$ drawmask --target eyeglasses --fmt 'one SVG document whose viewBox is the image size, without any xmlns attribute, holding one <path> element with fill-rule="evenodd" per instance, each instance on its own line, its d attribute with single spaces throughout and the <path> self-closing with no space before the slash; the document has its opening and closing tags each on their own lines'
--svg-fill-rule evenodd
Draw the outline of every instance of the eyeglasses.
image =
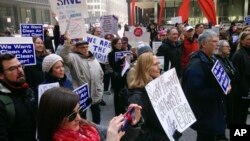
<svg viewBox="0 0 250 141">
<path fill-rule="evenodd" d="M 24 66 L 21 64 L 20 64 L 16 66 L 12 66 L 8 68 L 3 70 L 4 71 L 8 71 L 12 72 L 19 69 L 20 68 L 24 69 Z"/>
<path fill-rule="evenodd" d="M 77 111 L 75 111 L 72 113 L 67 117 L 69 122 L 72 122 L 76 117 L 78 113 L 79 115 L 79 113 L 83 108 L 84 107 L 79 107 Z"/>
<path fill-rule="evenodd" d="M 123 42 L 125 43 L 121 43 L 123 44 L 127 44 L 127 42 Z"/>
</svg>

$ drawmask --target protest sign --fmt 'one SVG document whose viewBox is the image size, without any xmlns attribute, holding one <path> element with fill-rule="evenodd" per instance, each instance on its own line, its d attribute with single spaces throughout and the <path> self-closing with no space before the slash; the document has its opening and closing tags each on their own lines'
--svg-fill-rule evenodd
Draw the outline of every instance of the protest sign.
<svg viewBox="0 0 250 141">
<path fill-rule="evenodd" d="M 109 53 L 111 50 L 111 46 L 110 41 L 96 36 L 90 35 L 92 34 L 87 34 L 86 40 L 89 42 L 89 50 L 93 53 L 96 58 L 100 63 L 104 63 L 104 64 L 108 62 L 108 57 L 107 57 Z"/>
<path fill-rule="evenodd" d="M 71 39 L 80 38 L 81 38 L 86 35 L 84 18 L 86 18 L 88 17 L 86 0 L 78 0 L 62 1 L 50 0 L 51 7 L 53 12 L 55 12 L 58 17 L 60 28 L 61 33 L 64 34 L 67 30 L 67 32 Z"/>
<path fill-rule="evenodd" d="M 222 89 L 225 94 L 229 93 L 228 92 L 228 88 L 230 84 L 231 81 L 229 77 L 221 64 L 219 60 L 217 60 L 212 69 L 213 70 L 211 70 L 214 76 Z"/>
<path fill-rule="evenodd" d="M 38 104 L 40 101 L 40 99 L 42 95 L 43 95 L 46 90 L 56 87 L 60 87 L 59 83 L 57 82 L 54 83 L 42 84 L 41 83 L 38 87 Z"/>
<path fill-rule="evenodd" d="M 128 54 L 129 55 L 132 53 L 129 51 L 117 51 L 119 52 L 115 52 L 115 61 L 117 61 L 123 57 L 124 57 Z"/>
<path fill-rule="evenodd" d="M 196 119 L 194 115 L 184 94 L 178 79 L 175 69 L 174 68 L 170 70 L 169 70 L 159 77 L 150 82 L 145 88 L 146 88 L 149 98 L 158 118 L 165 132 L 171 141 L 174 141 L 173 135 L 176 130 L 180 132 L 182 132 L 190 126 L 196 121 Z"/>
<path fill-rule="evenodd" d="M 0 54 L 2 54 L 7 53 L 16 55 L 17 59 L 24 65 L 35 65 L 36 63 L 35 51 L 33 42 L 31 37 L 1 37 L 0 48 Z"/>
<path fill-rule="evenodd" d="M 22 37 L 35 37 L 33 36 L 39 37 L 43 40 L 44 40 L 43 27 L 43 25 L 41 24 L 20 24 L 20 32 Z"/>
<path fill-rule="evenodd" d="M 75 92 L 78 96 L 79 94 L 80 102 L 80 106 L 82 110 L 83 111 L 84 111 L 90 107 L 91 106 L 90 95 L 89 88 L 87 83 L 85 83 L 85 84 L 79 87 L 72 92 Z"/>
<path fill-rule="evenodd" d="M 160 68 L 161 68 L 163 72 L 164 70 L 164 56 L 157 56 L 160 64 Z"/>
<path fill-rule="evenodd" d="M 117 34 L 118 30 L 118 17 L 114 15 L 103 15 L 105 16 L 101 16 L 100 19 L 100 25 L 102 32 L 103 35 L 110 34 Z"/>
<path fill-rule="evenodd" d="M 250 25 L 250 15 L 247 16 L 243 19 L 245 19 L 245 23 L 246 25 Z"/>
<path fill-rule="evenodd" d="M 158 49 L 162 43 L 161 41 L 154 41 L 153 43 L 152 41 L 153 53 L 156 54 L 158 50 Z"/>
<path fill-rule="evenodd" d="M 182 23 L 182 16 L 177 16 L 179 17 L 172 17 L 171 19 L 171 23 L 174 24 L 178 23 Z"/>
<path fill-rule="evenodd" d="M 150 38 L 150 34 L 151 33 L 147 32 L 146 28 L 142 27 L 132 27 L 131 26 L 130 31 L 125 31 L 124 34 L 125 32 L 125 37 L 127 37 L 130 45 L 133 47 L 136 47 L 140 44 L 137 42 L 141 42 L 141 41 L 145 43 L 149 44 Z"/>
</svg>

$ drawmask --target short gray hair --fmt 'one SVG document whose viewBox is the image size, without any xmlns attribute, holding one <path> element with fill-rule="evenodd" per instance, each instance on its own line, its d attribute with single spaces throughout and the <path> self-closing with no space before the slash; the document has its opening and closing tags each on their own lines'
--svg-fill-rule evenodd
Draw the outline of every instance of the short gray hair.
<svg viewBox="0 0 250 141">
<path fill-rule="evenodd" d="M 217 36 L 218 38 L 218 34 L 214 31 L 212 30 L 208 30 L 199 35 L 198 40 L 198 42 L 201 49 L 202 47 L 202 43 L 206 42 L 212 37 Z"/>
<path fill-rule="evenodd" d="M 214 54 L 221 55 L 222 53 L 222 48 L 224 47 L 224 43 L 228 43 L 228 41 L 226 40 L 219 40 L 218 45 L 219 48 L 218 49 L 216 53 Z"/>
</svg>

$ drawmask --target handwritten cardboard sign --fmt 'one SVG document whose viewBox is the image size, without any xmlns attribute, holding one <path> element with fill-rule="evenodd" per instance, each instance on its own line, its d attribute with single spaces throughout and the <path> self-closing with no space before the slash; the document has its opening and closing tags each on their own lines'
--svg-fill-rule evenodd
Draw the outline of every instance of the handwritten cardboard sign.
<svg viewBox="0 0 250 141">
<path fill-rule="evenodd" d="M 109 53 L 111 50 L 111 48 L 110 41 L 96 36 L 90 35 L 92 34 L 87 34 L 86 40 L 89 42 L 89 50 L 93 53 L 96 58 L 100 63 L 104 63 L 104 64 L 108 62 L 108 57 L 107 57 Z"/>
<path fill-rule="evenodd" d="M 50 0 L 50 3 L 52 11 L 55 12 L 58 17 L 60 28 L 61 33 L 64 34 L 67 30 L 67 32 L 71 39 L 80 38 L 81 38 L 86 35 L 85 23 L 84 18 L 87 18 L 88 16 L 86 0 L 63 0 L 65 1 L 59 0 Z"/>
<path fill-rule="evenodd" d="M 60 87 L 59 83 L 57 82 L 53 83 L 43 84 L 40 84 L 38 87 L 38 104 L 40 101 L 41 97 L 44 93 L 46 90 L 56 87 Z"/>
<path fill-rule="evenodd" d="M 103 15 L 105 16 L 101 16 L 100 19 L 100 25 L 102 30 L 102 34 L 104 35 L 109 34 L 117 34 L 118 30 L 118 17 L 114 15 Z"/>
<path fill-rule="evenodd" d="M 90 95 L 89 88 L 87 83 L 85 83 L 85 84 L 77 88 L 72 92 L 75 92 L 78 96 L 79 94 L 80 100 L 80 106 L 82 109 L 84 111 L 90 107 L 91 105 L 89 98 L 90 100 Z"/>
<path fill-rule="evenodd" d="M 228 88 L 230 84 L 231 81 L 229 77 L 225 71 L 219 60 L 217 60 L 212 69 L 213 70 L 211 70 L 214 76 L 222 89 L 225 94 L 229 93 L 228 92 Z"/>
<path fill-rule="evenodd" d="M 24 65 L 35 65 L 36 63 L 35 51 L 33 42 L 31 37 L 1 37 L 0 48 L 0 54 L 2 54 L 7 53 L 16 55 L 17 59 Z"/>
<path fill-rule="evenodd" d="M 175 68 L 169 70 L 159 77 L 150 82 L 146 87 L 147 92 L 152 105 L 161 124 L 165 132 L 171 141 L 174 141 L 173 135 L 176 129 L 177 131 L 182 132 L 185 130 L 190 126 L 196 121 L 196 119 L 183 92 L 176 73 Z"/>
<path fill-rule="evenodd" d="M 43 40 L 44 40 L 43 27 L 43 25 L 41 24 L 20 24 L 20 32 L 22 37 L 35 37 L 33 36 L 39 37 Z"/>
</svg>

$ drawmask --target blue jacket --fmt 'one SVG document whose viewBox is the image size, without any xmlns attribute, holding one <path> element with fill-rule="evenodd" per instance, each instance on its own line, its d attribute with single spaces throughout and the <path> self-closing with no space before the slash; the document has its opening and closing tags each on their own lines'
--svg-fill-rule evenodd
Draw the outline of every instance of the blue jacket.
<svg viewBox="0 0 250 141">
<path fill-rule="evenodd" d="M 215 60 L 214 58 L 209 58 L 203 51 L 198 51 L 191 56 L 189 65 L 184 73 L 182 81 L 183 90 L 195 115 L 197 120 L 192 126 L 193 129 L 200 133 L 215 135 L 220 134 L 224 134 L 226 125 L 225 118 L 223 103 L 223 92 L 220 87 L 218 83 L 212 73 L 211 70 L 214 64 Z"/>
<path fill-rule="evenodd" d="M 66 76 L 65 74 L 64 78 L 60 79 L 52 76 L 53 75 L 47 74 L 45 74 L 45 81 L 41 84 L 53 83 L 58 82 L 61 88 L 62 87 L 67 88 L 71 90 L 73 90 L 73 86 L 71 82 Z"/>
</svg>

